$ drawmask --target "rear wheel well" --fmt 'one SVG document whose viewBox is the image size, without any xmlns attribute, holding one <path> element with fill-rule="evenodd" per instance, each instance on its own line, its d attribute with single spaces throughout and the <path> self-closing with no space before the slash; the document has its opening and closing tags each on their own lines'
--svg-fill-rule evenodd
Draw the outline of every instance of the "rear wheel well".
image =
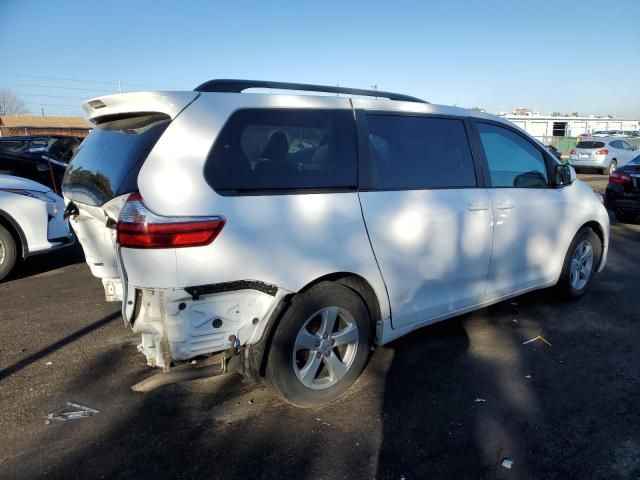
<svg viewBox="0 0 640 480">
<path fill-rule="evenodd" d="M 374 344 L 378 342 L 377 333 L 377 326 L 382 319 L 379 301 L 372 286 L 362 276 L 347 272 L 336 272 L 318 278 L 307 284 L 296 293 L 284 296 L 275 310 L 260 341 L 251 346 L 249 355 L 251 367 L 250 375 L 264 377 L 266 372 L 266 366 L 273 337 L 280 320 L 289 307 L 296 294 L 302 293 L 323 282 L 334 282 L 352 289 L 364 301 L 369 313 L 374 342 Z"/>
<path fill-rule="evenodd" d="M 381 311 L 379 301 L 372 286 L 364 278 L 359 275 L 347 272 L 337 272 L 319 278 L 308 284 L 298 292 L 301 293 L 322 282 L 331 281 L 345 286 L 356 292 L 364 302 L 368 309 L 370 318 L 372 331 L 377 344 L 376 332 L 378 323 L 381 321 Z"/>
</svg>

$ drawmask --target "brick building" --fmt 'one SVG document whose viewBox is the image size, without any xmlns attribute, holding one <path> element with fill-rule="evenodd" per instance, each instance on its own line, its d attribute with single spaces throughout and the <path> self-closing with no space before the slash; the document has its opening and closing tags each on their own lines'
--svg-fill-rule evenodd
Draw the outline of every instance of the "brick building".
<svg viewBox="0 0 640 480">
<path fill-rule="evenodd" d="M 43 116 L 21 115 L 6 115 L 0 117 L 0 136 L 39 135 L 65 135 L 79 137 L 86 137 L 91 128 L 90 123 L 82 117 L 62 116 Z"/>
</svg>

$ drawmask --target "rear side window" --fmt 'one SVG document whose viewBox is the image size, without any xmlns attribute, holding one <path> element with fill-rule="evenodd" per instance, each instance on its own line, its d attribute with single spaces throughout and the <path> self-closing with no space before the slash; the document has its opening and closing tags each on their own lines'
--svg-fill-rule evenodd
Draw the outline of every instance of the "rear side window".
<svg viewBox="0 0 640 480">
<path fill-rule="evenodd" d="M 211 151 L 204 170 L 206 181 L 217 191 L 224 194 L 240 194 L 255 191 L 276 191 L 281 194 L 304 190 L 341 189 L 355 189 L 357 184 L 357 158 L 355 125 L 352 112 L 347 110 L 281 109 L 243 109 L 234 113 L 222 129 Z"/>
<path fill-rule="evenodd" d="M 542 153 L 529 142 L 511 130 L 496 125 L 484 123 L 477 123 L 477 127 L 486 156 L 492 187 L 506 187 L 525 188 L 548 187 L 546 164 Z"/>
<path fill-rule="evenodd" d="M 154 113 L 147 113 L 123 118 L 113 118 L 96 126 L 80 145 L 68 168 L 63 181 L 63 190 L 67 198 L 90 205 L 99 206 L 120 195 L 137 190 L 137 176 L 147 156 L 170 122 L 170 118 L 164 114 Z"/>
<path fill-rule="evenodd" d="M 584 149 L 588 149 L 601 148 L 605 146 L 606 145 L 602 142 L 596 141 L 582 141 L 577 143 L 575 148 Z"/>
<path fill-rule="evenodd" d="M 462 120 L 445 118 L 410 116 L 368 114 L 367 119 L 369 134 L 369 170 L 362 180 L 362 189 L 385 190 L 476 187 L 475 171 L 465 127 Z"/>
</svg>

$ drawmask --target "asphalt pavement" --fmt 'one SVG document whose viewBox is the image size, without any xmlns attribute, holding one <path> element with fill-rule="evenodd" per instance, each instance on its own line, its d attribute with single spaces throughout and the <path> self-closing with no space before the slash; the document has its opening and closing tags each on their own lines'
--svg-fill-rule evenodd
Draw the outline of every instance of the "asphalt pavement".
<svg viewBox="0 0 640 480">
<path fill-rule="evenodd" d="M 92 277 L 78 248 L 31 259 L 18 273 L 0 286 L 0 478 L 120 479 L 125 478 L 238 478 L 337 479 L 347 478 L 412 479 L 640 479 L 640 337 L 637 288 L 640 283 L 640 224 L 613 224 L 608 268 L 598 276 L 587 298 L 569 303 L 545 289 L 423 329 L 376 350 L 361 378 L 344 398 L 320 409 L 302 410 L 283 403 L 268 389 L 234 375 L 167 386 L 147 394 L 135 393 L 129 387 L 152 373 L 136 350 L 139 338 L 123 326 L 118 304 L 106 304 L 100 282 Z M 97 409 L 99 414 L 65 422 L 45 420 L 47 414 L 69 401 Z M 603 177 L 582 175 L 601 189 Z M 551 345 L 539 341 L 522 343 L 541 334 Z M 505 460 L 512 460 L 511 468 L 502 465 Z"/>
</svg>

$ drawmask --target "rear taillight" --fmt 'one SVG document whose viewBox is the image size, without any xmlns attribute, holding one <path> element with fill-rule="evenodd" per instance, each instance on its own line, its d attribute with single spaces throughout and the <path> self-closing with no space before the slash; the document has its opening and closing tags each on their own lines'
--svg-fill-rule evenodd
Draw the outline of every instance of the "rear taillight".
<svg viewBox="0 0 640 480">
<path fill-rule="evenodd" d="M 225 224 L 225 218 L 221 216 L 201 217 L 169 217 L 157 215 L 147 209 L 140 194 L 136 192 L 130 195 L 120 213 L 116 228 L 117 232 L 117 241 L 120 246 L 130 248 L 171 248 L 192 247 L 208 245 L 219 235 Z"/>
<path fill-rule="evenodd" d="M 574 155 L 576 154 L 576 150 L 574 149 L 573 148 L 570 152 L 570 155 Z"/>
<path fill-rule="evenodd" d="M 609 177 L 608 181 L 611 183 L 620 183 L 618 184 L 631 183 L 631 180 L 632 181 L 630 176 L 622 172 L 615 171 L 609 175 Z"/>
<path fill-rule="evenodd" d="M 607 149 L 603 149 L 598 151 L 594 154 L 599 155 L 607 155 L 609 153 Z"/>
</svg>

